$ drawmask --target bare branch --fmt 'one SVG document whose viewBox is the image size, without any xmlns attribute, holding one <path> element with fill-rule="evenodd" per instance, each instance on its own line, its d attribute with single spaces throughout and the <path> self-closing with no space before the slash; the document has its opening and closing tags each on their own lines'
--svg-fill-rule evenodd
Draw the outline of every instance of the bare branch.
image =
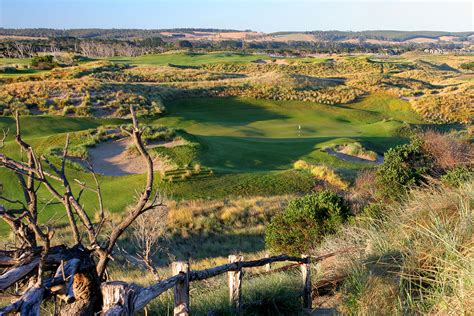
<svg viewBox="0 0 474 316">
<path fill-rule="evenodd" d="M 5 141 L 9 132 L 9 129 L 5 130 L 3 129 L 2 128 L 3 136 L 0 140 L 0 148 L 3 148 L 5 144 Z"/>
<path fill-rule="evenodd" d="M 108 241 L 106 248 L 106 255 L 101 256 L 97 269 L 100 278 L 102 278 L 109 259 L 108 255 L 112 253 L 114 247 L 118 239 L 122 234 L 135 220 L 139 216 L 144 212 L 157 206 L 149 205 L 151 195 L 153 188 L 153 181 L 154 177 L 153 162 L 142 141 L 141 137 L 141 133 L 135 111 L 134 110 L 133 105 L 129 105 L 133 123 L 131 134 L 136 147 L 137 147 L 147 166 L 147 178 L 145 187 L 141 194 L 139 199 L 135 206 L 131 209 L 125 218 L 113 229 Z"/>
</svg>

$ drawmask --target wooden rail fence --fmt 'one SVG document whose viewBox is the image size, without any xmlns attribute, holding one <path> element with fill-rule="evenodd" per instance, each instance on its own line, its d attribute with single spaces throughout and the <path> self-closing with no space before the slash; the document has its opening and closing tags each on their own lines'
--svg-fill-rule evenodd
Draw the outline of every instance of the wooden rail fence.
<svg viewBox="0 0 474 316">
<path fill-rule="evenodd" d="M 188 262 L 176 262 L 172 263 L 173 276 L 148 287 L 144 287 L 119 281 L 110 281 L 102 284 L 102 291 L 104 299 L 103 308 L 105 316 L 117 316 L 134 314 L 144 308 L 149 302 L 169 289 L 174 288 L 174 315 L 185 316 L 189 314 L 190 305 L 189 294 L 190 282 L 204 280 L 227 272 L 229 292 L 229 299 L 235 315 L 242 315 L 242 307 L 241 296 L 243 269 L 264 266 L 266 271 L 252 274 L 249 277 L 258 277 L 264 275 L 288 270 L 299 266 L 301 271 L 303 290 L 303 307 L 311 310 L 313 294 L 311 280 L 311 263 L 315 263 L 336 255 L 359 250 L 355 246 L 316 257 L 312 256 L 305 256 L 297 257 L 282 255 L 247 261 L 243 261 L 243 256 L 229 255 L 229 263 L 211 268 L 200 270 L 191 270 Z M 344 279 L 346 275 L 339 275 L 319 281 L 314 294 L 317 296 L 323 286 L 336 284 Z M 271 270 L 271 264 L 275 262 L 285 262 L 291 262 L 291 264 Z"/>
<path fill-rule="evenodd" d="M 253 274 L 254 277 L 287 270 L 299 266 L 301 270 L 303 290 L 303 307 L 310 310 L 312 306 L 311 272 L 311 258 L 308 256 L 297 257 L 282 255 L 262 258 L 257 260 L 243 261 L 243 257 L 238 255 L 229 255 L 229 264 L 226 264 L 202 270 L 190 270 L 190 266 L 188 262 L 174 262 L 172 265 L 173 276 L 149 287 L 142 288 L 138 286 L 116 281 L 107 282 L 102 286 L 102 291 L 110 293 L 107 297 L 113 297 L 113 300 L 104 303 L 109 311 L 106 315 L 120 315 L 121 311 L 136 312 L 143 308 L 154 298 L 160 295 L 169 289 L 174 288 L 174 316 L 188 316 L 190 307 L 189 291 L 191 282 L 204 280 L 227 272 L 227 276 L 229 291 L 229 301 L 233 309 L 234 315 L 242 315 L 242 291 L 243 269 L 265 266 L 265 272 Z M 271 264 L 276 262 L 292 262 L 289 265 L 271 270 Z M 323 260 L 326 256 L 316 258 L 316 261 Z"/>
</svg>

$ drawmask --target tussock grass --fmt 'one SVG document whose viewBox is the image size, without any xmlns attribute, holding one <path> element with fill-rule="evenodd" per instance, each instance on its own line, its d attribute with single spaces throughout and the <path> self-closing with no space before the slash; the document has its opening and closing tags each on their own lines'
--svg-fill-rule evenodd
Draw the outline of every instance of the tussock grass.
<svg viewBox="0 0 474 316">
<path fill-rule="evenodd" d="M 342 301 L 339 307 L 342 312 L 353 314 L 426 314 L 444 315 L 448 314 L 465 315 L 473 313 L 474 299 L 474 253 L 473 249 L 474 223 L 474 212 L 472 206 L 474 199 L 474 184 L 471 182 L 458 189 L 448 188 L 438 184 L 413 191 L 406 202 L 393 206 L 377 215 L 361 216 L 354 225 L 345 228 L 339 237 L 327 239 L 318 251 L 326 251 L 353 246 L 361 250 L 355 255 L 342 257 L 336 265 L 341 270 L 349 274 L 342 288 Z"/>
<path fill-rule="evenodd" d="M 306 170 L 312 174 L 316 179 L 326 182 L 331 185 L 339 189 L 344 190 L 348 188 L 348 183 L 341 178 L 333 169 L 327 166 L 323 165 L 316 165 L 308 163 L 302 160 L 299 160 L 294 163 L 294 168 L 298 170 Z"/>
<path fill-rule="evenodd" d="M 229 230 L 236 229 L 248 229 L 251 227 L 261 227 L 269 221 L 270 217 L 285 207 L 290 196 L 285 195 L 281 196 L 240 198 L 236 199 L 200 200 L 183 201 L 183 202 L 170 201 L 169 206 L 168 221 L 173 230 L 178 231 L 184 229 L 189 230 L 191 229 L 201 231 L 219 231 L 223 229 Z M 209 219 L 214 219 L 216 225 L 209 226 Z"/>
</svg>

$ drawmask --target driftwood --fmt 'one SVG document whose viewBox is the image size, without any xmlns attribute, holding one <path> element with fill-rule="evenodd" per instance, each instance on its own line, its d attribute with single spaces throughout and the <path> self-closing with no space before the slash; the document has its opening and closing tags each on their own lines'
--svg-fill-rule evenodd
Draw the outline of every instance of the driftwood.
<svg viewBox="0 0 474 316">
<path fill-rule="evenodd" d="M 13 303 L 1 309 L 0 310 L 0 315 L 6 315 L 10 313 L 20 313 L 20 315 L 33 316 L 40 315 L 40 306 L 42 302 L 44 295 L 45 290 L 41 287 L 34 285 L 25 292 L 20 299 Z"/>
<path fill-rule="evenodd" d="M 34 269 L 38 267 L 40 261 L 39 257 L 27 264 L 21 265 L 8 271 L 0 276 L 0 290 L 4 290 L 8 288 L 18 281 L 24 278 L 27 274 L 31 273 Z"/>
</svg>

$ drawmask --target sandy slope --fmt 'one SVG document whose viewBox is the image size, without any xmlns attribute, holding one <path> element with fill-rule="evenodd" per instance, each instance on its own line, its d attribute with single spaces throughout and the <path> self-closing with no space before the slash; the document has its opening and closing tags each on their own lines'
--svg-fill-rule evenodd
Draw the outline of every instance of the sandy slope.
<svg viewBox="0 0 474 316">
<path fill-rule="evenodd" d="M 112 176 L 121 176 L 131 174 L 140 174 L 146 172 L 146 166 L 142 157 L 140 156 L 133 155 L 127 152 L 127 147 L 131 142 L 127 139 L 121 138 L 123 139 L 109 141 L 101 143 L 94 147 L 89 149 L 89 156 L 96 172 L 100 174 Z M 177 140 L 169 142 L 162 142 L 153 144 L 147 147 L 151 148 L 159 146 L 170 147 L 177 146 L 185 143 L 181 140 Z M 158 157 L 156 157 L 153 162 L 155 171 L 161 171 L 166 169 L 167 163 Z"/>
</svg>

